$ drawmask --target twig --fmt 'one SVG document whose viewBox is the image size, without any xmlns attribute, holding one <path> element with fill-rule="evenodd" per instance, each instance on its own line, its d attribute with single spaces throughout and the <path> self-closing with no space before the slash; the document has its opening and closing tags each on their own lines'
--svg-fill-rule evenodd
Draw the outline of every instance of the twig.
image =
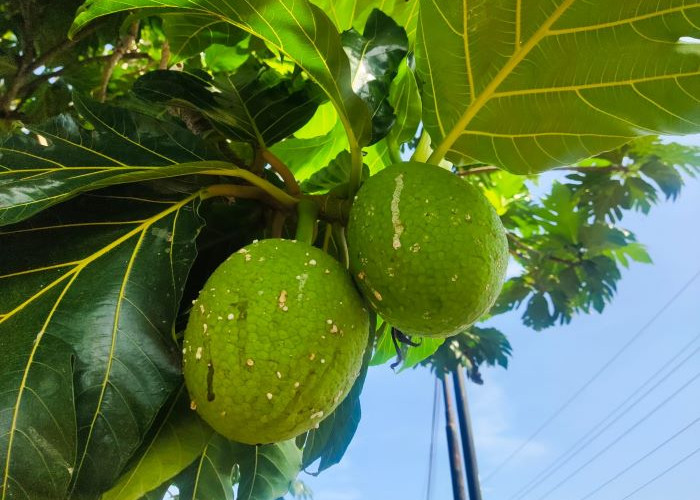
<svg viewBox="0 0 700 500">
<path fill-rule="evenodd" d="M 301 192 L 300 187 L 294 176 L 287 166 L 276 156 L 267 149 L 262 149 L 262 157 L 273 169 L 277 173 L 282 177 L 288 192 L 293 196 L 298 196 Z"/>
<path fill-rule="evenodd" d="M 121 39 L 115 48 L 113 54 L 109 57 L 108 62 L 103 71 L 100 88 L 98 92 L 97 97 L 100 102 L 104 102 L 106 100 L 107 92 L 107 88 L 112 75 L 118 63 L 131 47 L 135 40 L 138 33 L 139 23 L 138 21 L 132 23 L 128 34 Z"/>
<path fill-rule="evenodd" d="M 171 54 L 168 40 L 166 39 L 163 43 L 161 47 L 161 57 L 159 63 L 159 70 L 167 70 Z"/>
<path fill-rule="evenodd" d="M 508 231 L 506 234 L 509 241 L 528 252 L 535 254 L 553 261 L 564 264 L 570 266 L 575 266 L 581 264 L 581 260 L 570 260 L 561 258 L 548 254 L 542 252 L 528 245 L 521 241 L 518 237 Z M 525 257 L 516 251 L 515 250 L 515 255 L 519 256 L 523 258 Z"/>
</svg>

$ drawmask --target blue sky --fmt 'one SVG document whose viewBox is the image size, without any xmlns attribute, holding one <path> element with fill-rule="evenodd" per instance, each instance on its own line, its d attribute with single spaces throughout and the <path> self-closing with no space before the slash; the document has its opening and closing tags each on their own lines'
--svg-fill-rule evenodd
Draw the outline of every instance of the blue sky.
<svg viewBox="0 0 700 500">
<path fill-rule="evenodd" d="M 627 472 L 588 498 L 592 500 L 620 500 L 700 445 L 700 378 L 694 380 L 700 366 L 700 352 L 668 376 L 661 375 L 648 384 L 641 393 L 658 382 L 657 387 L 612 424 L 599 427 L 597 439 L 522 498 L 516 494 L 665 365 L 667 375 L 675 365 L 667 362 L 700 333 L 700 278 L 694 281 L 609 368 L 582 392 L 580 396 L 517 455 L 482 485 L 485 500 L 579 500 L 686 426 L 691 427 Z M 700 180 L 689 179 L 678 201 L 657 205 L 648 216 L 630 213 L 623 222 L 650 251 L 654 265 L 634 265 L 624 272 L 615 301 L 600 315 L 577 316 L 571 324 L 535 333 L 522 325 L 517 313 L 497 317 L 491 322 L 508 334 L 515 352 L 508 370 L 488 369 L 484 371 L 485 386 L 468 385 L 481 478 L 487 477 L 648 322 L 700 268 Z M 362 397 L 363 415 L 359 430 L 342 463 L 316 477 L 301 476 L 314 491 L 314 500 L 424 500 L 426 493 L 434 378 L 425 368 L 394 374 L 387 365 L 371 368 Z M 629 498 L 636 500 L 697 500 L 700 489 L 700 452 L 663 477 Z M 452 499 L 444 431 L 444 418 L 440 412 L 438 445 L 431 500 Z M 700 346 L 699 338 L 681 359 Z M 677 390 L 677 395 L 662 405 Z"/>
</svg>

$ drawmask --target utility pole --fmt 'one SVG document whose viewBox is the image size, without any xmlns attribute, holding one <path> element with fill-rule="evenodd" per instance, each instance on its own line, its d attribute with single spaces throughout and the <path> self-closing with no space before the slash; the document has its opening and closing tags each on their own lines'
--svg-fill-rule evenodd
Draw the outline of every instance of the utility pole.
<svg viewBox="0 0 700 500">
<path fill-rule="evenodd" d="M 459 442 L 457 426 L 455 420 L 450 377 L 445 374 L 441 374 L 440 377 L 442 383 L 445 405 L 446 427 L 447 440 L 454 500 L 467 500 L 464 479 L 464 470 L 461 455 L 459 451 Z"/>
<path fill-rule="evenodd" d="M 462 443 L 462 448 L 466 467 L 467 481 L 470 500 L 482 500 L 474 441 L 470 415 L 468 406 L 465 376 L 462 367 L 458 367 L 453 371 L 453 375 L 455 386 L 456 402 Z"/>
</svg>

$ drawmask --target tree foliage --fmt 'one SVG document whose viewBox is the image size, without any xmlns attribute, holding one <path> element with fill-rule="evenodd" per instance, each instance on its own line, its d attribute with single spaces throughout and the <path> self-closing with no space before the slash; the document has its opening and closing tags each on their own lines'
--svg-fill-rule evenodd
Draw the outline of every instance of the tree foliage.
<svg viewBox="0 0 700 500">
<path fill-rule="evenodd" d="M 228 2 L 216 0 L 64 0 L 59 3 L 36 0 L 8 0 L 0 3 L 0 356 L 0 498 L 156 499 L 175 492 L 179 498 L 234 498 L 262 500 L 311 494 L 296 478 L 301 469 L 318 473 L 340 461 L 359 424 L 361 392 L 368 366 L 387 363 L 401 351 L 402 369 L 423 365 L 442 371 L 466 365 L 473 381 L 481 382 L 479 366 L 507 365 L 511 350 L 505 334 L 481 323 L 448 340 L 414 339 L 418 346 L 395 345 L 392 327 L 375 317 L 361 375 L 344 403 L 315 429 L 293 440 L 256 447 L 233 443 L 216 434 L 191 411 L 180 371 L 181 334 L 192 301 L 212 270 L 232 252 L 255 239 L 294 235 L 296 205 L 302 196 L 316 202 L 320 212 L 316 243 L 343 262 L 345 254 L 344 226 L 354 193 L 366 177 L 406 156 L 442 165 L 481 189 L 496 208 L 507 231 L 512 259 L 510 276 L 490 315 L 519 310 L 524 324 L 537 330 L 572 321 L 577 314 L 603 311 L 629 263 L 652 261 L 641 242 L 621 225 L 628 211 L 648 213 L 654 204 L 678 197 L 686 180 L 698 174 L 700 150 L 659 139 L 659 135 L 700 132 L 700 46 L 686 40 L 700 37 L 700 3 L 686 0 L 629 1 L 613 7 L 607 0 L 551 0 L 535 8 L 510 0 L 490 2 L 326 0 Z M 550 169 L 546 182 L 534 175 Z"/>
</svg>

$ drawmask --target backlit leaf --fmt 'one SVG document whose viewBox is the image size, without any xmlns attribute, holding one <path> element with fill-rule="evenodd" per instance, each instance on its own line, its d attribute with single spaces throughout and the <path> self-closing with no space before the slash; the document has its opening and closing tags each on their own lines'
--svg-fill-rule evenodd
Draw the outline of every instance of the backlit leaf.
<svg viewBox="0 0 700 500">
<path fill-rule="evenodd" d="M 700 37 L 700 2 L 685 0 L 611 2 L 607 0 L 551 0 L 533 3 L 511 0 L 458 2 L 422 0 L 416 48 L 418 75 L 423 84 L 424 123 L 435 147 L 431 162 L 446 157 L 457 164 L 482 163 L 499 166 L 514 173 L 530 173 L 568 164 L 621 145 L 638 135 L 687 134 L 700 131 L 700 45 L 679 41 L 683 37 Z"/>
</svg>

